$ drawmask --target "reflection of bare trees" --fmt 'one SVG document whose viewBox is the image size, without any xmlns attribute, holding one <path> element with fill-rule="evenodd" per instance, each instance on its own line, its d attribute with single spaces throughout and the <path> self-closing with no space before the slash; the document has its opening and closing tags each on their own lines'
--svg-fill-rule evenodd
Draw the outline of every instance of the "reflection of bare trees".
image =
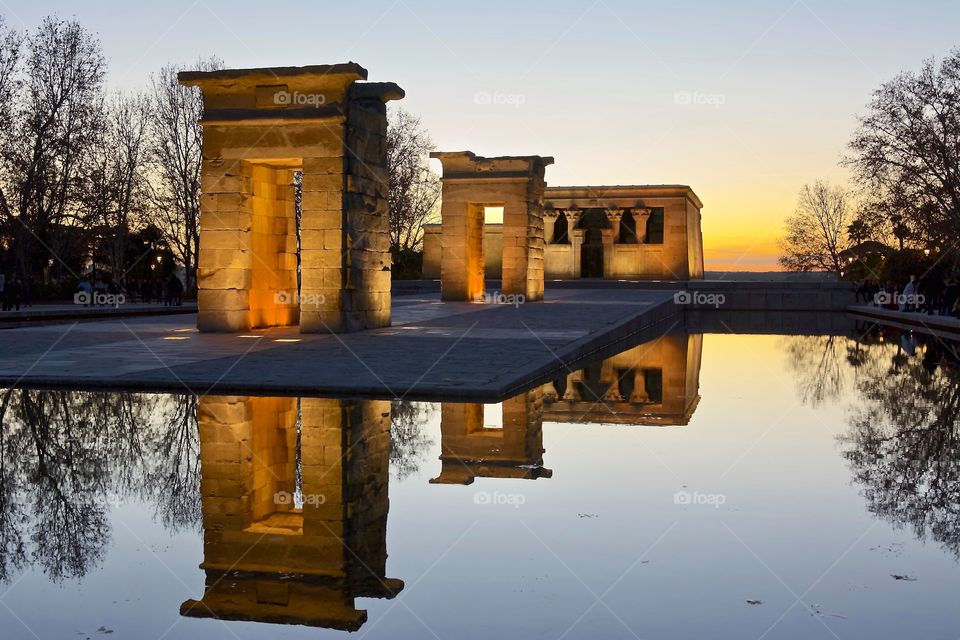
<svg viewBox="0 0 960 640">
<path fill-rule="evenodd" d="M 7 416 L 14 390 L 8 390 L 3 393 L 0 403 L 0 582 L 7 580 L 11 573 L 19 569 L 25 561 L 26 553 L 25 545 L 21 533 L 26 517 L 19 497 L 21 490 L 19 479 L 14 471 L 16 462 L 10 451 L 10 437 L 7 427 Z"/>
<path fill-rule="evenodd" d="M 846 390 L 855 388 L 862 376 L 878 375 L 889 367 L 890 359 L 884 352 L 884 344 L 876 333 L 863 333 L 857 330 L 852 337 L 836 336 L 787 336 L 784 340 L 785 350 L 788 356 L 787 365 L 794 373 L 801 402 L 816 408 L 823 403 L 840 400 Z"/>
<path fill-rule="evenodd" d="M 844 345 L 845 339 L 837 336 L 787 336 L 785 349 L 789 357 L 788 364 L 794 371 L 797 378 L 798 390 L 802 402 L 817 408 L 824 400 L 834 400 L 838 398 L 846 386 L 846 379 L 843 365 Z"/>
<path fill-rule="evenodd" d="M 0 583 L 29 563 L 38 566 L 55 581 L 84 575 L 101 560 L 112 535 L 109 508 L 134 498 L 154 507 L 156 519 L 169 529 L 200 527 L 200 463 L 196 397 L 135 394 L 24 390 L 0 390 Z M 431 405 L 399 402 L 393 406 L 391 465 L 397 479 L 416 473 L 431 442 L 422 430 L 431 410 Z"/>
<path fill-rule="evenodd" d="M 16 414 L 23 426 L 23 433 L 14 452 L 26 481 L 24 500 L 33 516 L 30 535 L 33 546 L 32 560 L 40 565 L 54 579 L 84 575 L 89 562 L 98 560 L 102 556 L 103 540 L 110 533 L 103 507 L 107 484 L 108 453 L 102 445 L 107 434 L 97 428 L 102 407 L 88 405 L 87 398 L 64 392 L 24 391 L 19 392 L 19 403 Z"/>
<path fill-rule="evenodd" d="M 121 500 L 136 497 L 157 505 L 157 515 L 167 527 L 195 526 L 199 519 L 199 461 L 196 422 L 196 401 L 194 397 L 25 390 L 5 390 L 0 405 L 0 580 L 4 580 L 28 561 L 40 565 L 53 580 L 81 576 L 102 557 L 111 533 L 107 513 L 109 506 Z"/>
<path fill-rule="evenodd" d="M 152 472 L 147 482 L 154 494 L 160 519 L 166 527 L 175 529 L 186 527 L 199 528 L 201 520 L 200 495 L 199 490 L 201 477 L 198 433 L 196 424 L 197 414 L 197 398 L 193 396 L 177 396 L 170 399 L 173 405 L 164 417 L 164 427 L 154 443 Z"/>
<path fill-rule="evenodd" d="M 956 349 L 935 338 L 904 335 L 882 335 L 877 332 L 854 340 L 840 337 L 791 337 L 787 347 L 803 401 L 814 406 L 827 399 L 838 399 L 847 387 L 857 392 L 850 409 L 849 430 L 838 438 L 856 482 L 861 485 L 870 511 L 900 526 L 909 526 L 920 539 L 931 537 L 960 559 L 960 370 Z"/>
<path fill-rule="evenodd" d="M 851 415 L 849 432 L 840 439 L 857 482 L 862 485 L 870 510 L 899 525 L 911 527 L 919 538 L 931 537 L 960 559 L 960 410 L 960 376 L 953 357 L 947 358 L 937 345 L 930 343 L 924 356 L 905 357 L 901 352 L 890 358 L 899 365 L 863 378 L 857 388 L 866 402 Z"/>
<path fill-rule="evenodd" d="M 435 409 L 431 404 L 396 401 L 392 405 L 390 464 L 394 479 L 401 480 L 417 473 L 428 449 L 434 442 L 423 433 L 423 427 Z"/>
</svg>

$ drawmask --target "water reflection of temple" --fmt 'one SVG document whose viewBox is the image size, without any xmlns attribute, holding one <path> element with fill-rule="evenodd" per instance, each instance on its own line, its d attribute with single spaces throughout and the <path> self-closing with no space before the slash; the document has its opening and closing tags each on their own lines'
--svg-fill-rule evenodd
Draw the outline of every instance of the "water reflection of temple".
<svg viewBox="0 0 960 640">
<path fill-rule="evenodd" d="M 431 483 L 470 484 L 477 477 L 533 479 L 552 476 L 552 471 L 544 467 L 543 422 L 600 423 L 634 425 L 687 425 L 699 401 L 699 376 L 702 346 L 702 335 L 666 335 L 622 352 L 503 402 L 502 425 L 485 424 L 484 405 L 477 403 L 443 403 L 441 411 L 441 472 Z"/>
<path fill-rule="evenodd" d="M 392 597 L 404 587 L 402 581 L 385 577 L 390 435 L 390 402 L 350 400 L 234 397 L 204 397 L 199 404 L 202 473 L 205 591 L 200 601 L 188 600 L 180 606 L 185 616 L 300 624 L 356 631 L 365 622 L 366 612 L 355 607 L 356 597 Z"/>
<path fill-rule="evenodd" d="M 556 422 L 591 423 L 608 423 L 632 425 L 687 425 L 699 401 L 699 377 L 703 335 L 666 335 L 653 341 L 639 345 L 544 385 L 544 420 Z"/>
<path fill-rule="evenodd" d="M 477 477 L 516 478 L 535 479 L 541 477 L 551 477 L 552 471 L 543 467 L 542 421 L 543 415 L 543 393 L 540 387 L 504 401 L 502 405 L 502 426 L 485 425 L 483 403 L 443 403 L 441 410 L 441 473 L 430 483 L 455 484 L 470 484 Z"/>
</svg>

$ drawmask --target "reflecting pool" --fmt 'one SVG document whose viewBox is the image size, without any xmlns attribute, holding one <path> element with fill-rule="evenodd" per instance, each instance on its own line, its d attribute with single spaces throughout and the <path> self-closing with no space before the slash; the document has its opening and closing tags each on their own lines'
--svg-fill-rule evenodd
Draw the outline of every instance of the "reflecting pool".
<svg viewBox="0 0 960 640">
<path fill-rule="evenodd" d="M 389 638 L 957 638 L 960 634 L 960 430 L 960 366 L 955 345 L 933 338 L 874 329 L 827 336 L 670 334 L 594 362 L 496 404 L 284 397 L 166 395 L 17 389 L 0 392 L 0 627 L 3 638 L 291 638 L 354 637 Z"/>
</svg>

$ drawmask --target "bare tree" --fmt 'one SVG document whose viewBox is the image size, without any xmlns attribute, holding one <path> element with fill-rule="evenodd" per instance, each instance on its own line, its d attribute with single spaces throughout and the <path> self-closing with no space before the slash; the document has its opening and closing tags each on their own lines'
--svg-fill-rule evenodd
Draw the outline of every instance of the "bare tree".
<svg viewBox="0 0 960 640">
<path fill-rule="evenodd" d="M 115 276 L 120 278 L 131 265 L 125 264 L 127 243 L 131 231 L 143 220 L 147 195 L 146 173 L 147 169 L 149 134 L 149 121 L 148 104 L 144 96 L 115 94 L 106 103 L 103 126 L 95 144 L 91 148 L 85 167 L 84 183 L 81 196 L 84 207 L 93 224 L 101 230 L 108 261 Z"/>
<path fill-rule="evenodd" d="M 59 258 L 63 235 L 56 232 L 62 225 L 74 221 L 78 213 L 74 189 L 84 156 L 97 135 L 102 103 L 102 88 L 106 68 L 98 40 L 77 22 L 48 17 L 27 37 L 22 82 L 11 89 L 10 123 L 0 158 L 0 214 L 10 231 L 12 253 L 21 278 L 47 269 L 48 260 Z M 0 56 L 5 62 L 0 63 L 10 74 L 13 62 L 8 51 Z M 4 42 L 16 41 L 8 35 Z"/>
<path fill-rule="evenodd" d="M 21 81 L 17 73 L 20 59 L 22 40 L 22 35 L 7 26 L 4 16 L 0 15 L 0 127 L 0 136 L 7 135 L 12 122 L 13 110 L 13 102 L 21 85 Z"/>
<path fill-rule="evenodd" d="M 440 195 L 440 179 L 429 166 L 429 153 L 435 148 L 428 134 L 421 126 L 420 119 L 399 108 L 389 110 L 386 142 L 390 184 L 389 189 L 391 250 L 395 252 L 408 249 L 417 250 L 422 247 L 423 225 L 431 219 Z"/>
<path fill-rule="evenodd" d="M 393 401 L 391 411 L 391 436 L 390 463 L 392 475 L 396 480 L 402 480 L 417 473 L 427 451 L 433 444 L 433 440 L 424 433 L 424 428 L 434 411 L 434 406 L 427 403 L 417 403 L 402 401 Z"/>
<path fill-rule="evenodd" d="M 846 190 L 823 181 L 818 181 L 811 185 L 805 185 L 801 190 L 796 211 L 785 220 L 786 234 L 779 243 L 783 254 L 780 259 L 780 264 L 790 271 L 811 271 L 815 270 L 830 271 L 840 274 L 842 270 L 840 255 L 848 246 L 847 230 L 852 220 Z"/>
<path fill-rule="evenodd" d="M 155 176 L 152 192 L 152 221 L 162 231 L 184 265 L 186 273 L 186 288 L 191 291 L 195 286 L 195 271 L 199 252 L 200 220 L 200 183 L 202 154 L 202 134 L 200 122 L 203 110 L 202 94 L 198 88 L 182 86 L 177 79 L 177 73 L 185 68 L 172 64 L 166 66 L 150 79 L 150 112 L 153 125 L 151 157 Z M 194 70 L 216 70 L 224 66 L 218 58 L 210 58 L 191 65 Z"/>
<path fill-rule="evenodd" d="M 15 98 L 19 92 L 21 80 L 17 72 L 21 55 L 22 37 L 17 31 L 9 28 L 4 17 L 0 14 L 0 157 L 11 144 L 11 134 Z M 12 225 L 13 219 L 6 201 L 6 194 L 11 185 L 10 181 L 0 178 L 0 247 L 9 247 L 12 242 Z M 0 274 L 7 268 L 5 252 L 0 252 Z"/>
<path fill-rule="evenodd" d="M 876 91 L 849 144 L 850 154 L 844 163 L 852 168 L 864 189 L 883 201 L 891 227 L 898 227 L 899 233 L 892 229 L 898 240 L 913 237 L 923 244 L 944 246 L 955 243 L 960 223 L 960 49 L 955 49 L 938 65 L 934 59 L 926 60 L 918 73 L 905 72 L 883 85 Z"/>
</svg>

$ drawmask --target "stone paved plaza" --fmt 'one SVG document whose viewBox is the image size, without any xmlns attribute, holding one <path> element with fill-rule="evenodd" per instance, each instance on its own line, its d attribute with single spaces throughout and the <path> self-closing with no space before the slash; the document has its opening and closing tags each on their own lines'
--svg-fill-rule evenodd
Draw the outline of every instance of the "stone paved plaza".
<svg viewBox="0 0 960 640">
<path fill-rule="evenodd" d="M 543 302 L 518 305 L 477 304 L 440 301 L 438 294 L 398 297 L 393 300 L 393 326 L 351 334 L 300 334 L 295 326 L 235 334 L 197 333 L 194 314 L 27 327 L 5 330 L 0 334 L 5 346 L 0 362 L 0 385 L 84 387 L 170 391 L 260 393 L 312 393 L 417 398 L 499 398 L 520 387 L 563 371 L 578 359 L 608 347 L 654 337 L 676 326 L 682 318 L 670 291 L 638 290 L 550 290 Z"/>
</svg>

